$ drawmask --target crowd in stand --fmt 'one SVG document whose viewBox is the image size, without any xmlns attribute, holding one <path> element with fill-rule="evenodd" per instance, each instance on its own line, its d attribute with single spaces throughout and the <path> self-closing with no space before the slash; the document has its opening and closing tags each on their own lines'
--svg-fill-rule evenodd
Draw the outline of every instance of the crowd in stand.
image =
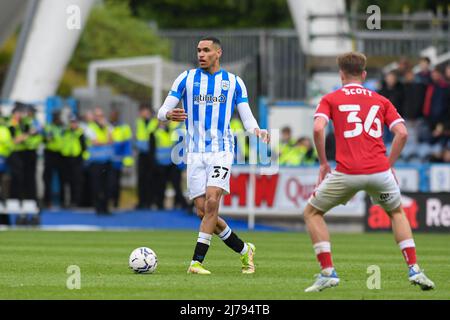
<svg viewBox="0 0 450 320">
<path fill-rule="evenodd" d="M 415 164 L 430 163 L 450 163 L 450 63 L 444 66 L 431 67 L 430 58 L 422 57 L 419 61 L 419 72 L 414 72 L 411 62 L 404 57 L 397 63 L 398 67 L 385 73 L 379 83 L 378 93 L 390 100 L 400 114 L 405 120 L 409 135 L 408 140 L 399 158 L 399 162 Z M 334 133 L 331 129 L 326 136 L 326 152 L 328 160 L 334 160 L 335 154 Z M 392 135 L 386 126 L 383 138 L 388 150 L 392 141 Z"/>
<path fill-rule="evenodd" d="M 397 69 L 390 71 L 384 75 L 379 93 L 389 99 L 396 107 L 401 116 L 405 119 L 409 134 L 408 142 L 402 154 L 401 160 L 408 162 L 422 163 L 427 162 L 450 162 L 450 64 L 431 68 L 430 58 L 422 57 L 419 61 L 420 72 L 414 73 L 411 65 L 407 59 L 401 59 Z M 392 139 L 386 129 L 385 141 L 388 145 Z"/>
</svg>

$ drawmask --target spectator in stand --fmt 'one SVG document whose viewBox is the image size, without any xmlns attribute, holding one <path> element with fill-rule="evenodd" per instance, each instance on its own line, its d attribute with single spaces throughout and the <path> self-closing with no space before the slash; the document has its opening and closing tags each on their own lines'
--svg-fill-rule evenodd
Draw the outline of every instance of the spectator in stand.
<svg viewBox="0 0 450 320">
<path fill-rule="evenodd" d="M 432 72 L 431 76 L 432 82 L 427 86 L 425 96 L 424 102 L 422 110 L 423 115 L 427 123 L 430 132 L 432 132 L 436 129 L 438 124 L 442 122 L 448 114 L 448 110 L 450 102 L 450 87 L 445 81 L 442 73 L 436 68 Z M 426 142 L 432 143 L 436 142 L 432 135 L 429 136 L 422 139 Z"/>
<path fill-rule="evenodd" d="M 91 164 L 89 151 L 85 150 L 82 155 L 83 161 L 83 175 L 82 180 L 83 186 L 81 192 L 79 207 L 91 207 L 93 204 L 93 192 L 91 189 L 91 182 L 90 171 Z M 83 132 L 85 139 L 85 143 L 90 139 L 95 138 L 95 133 L 89 126 L 90 123 L 94 122 L 94 115 L 93 110 L 89 110 L 91 109 L 85 111 L 81 118 L 79 125 Z"/>
<path fill-rule="evenodd" d="M 279 148 L 278 152 L 279 160 L 280 165 L 284 165 L 288 163 L 289 154 L 292 149 L 296 145 L 296 141 L 292 136 L 292 132 L 290 126 L 286 126 L 282 128 L 281 133 L 281 139 Z"/>
<path fill-rule="evenodd" d="M 449 146 L 445 148 L 444 148 L 439 155 L 433 155 L 430 160 L 431 162 L 438 163 L 444 163 L 449 164 L 450 162 L 450 146 Z"/>
<path fill-rule="evenodd" d="M 309 165 L 318 163 L 318 157 L 316 149 L 314 147 L 312 142 L 310 138 L 306 137 L 302 137 L 298 140 L 297 144 L 300 151 L 300 153 L 302 157 L 302 164 L 304 164 Z"/>
<path fill-rule="evenodd" d="M 445 147 L 450 147 L 450 93 L 448 88 L 447 93 L 449 96 L 447 99 L 446 110 L 443 117 L 439 119 L 438 123 L 436 125 L 433 130 L 432 135 L 433 141 L 438 143 Z"/>
<path fill-rule="evenodd" d="M 450 146 L 446 148 L 445 148 L 442 153 L 442 160 L 443 160 L 442 162 L 446 163 L 450 163 Z"/>
<path fill-rule="evenodd" d="M 396 70 L 395 71 L 399 82 L 403 82 L 404 77 L 407 72 L 412 68 L 411 63 L 408 58 L 404 57 L 401 57 L 398 62 L 398 66 Z"/>
<path fill-rule="evenodd" d="M 403 109 L 402 111 L 404 94 L 403 86 L 398 80 L 396 71 L 390 71 L 385 75 L 381 90 L 380 89 L 379 94 L 385 97 L 396 107 L 399 114 L 403 116 Z M 390 130 L 384 130 L 383 139 L 386 143 L 390 143 L 392 140 L 392 135 Z"/>
<path fill-rule="evenodd" d="M 450 63 L 448 63 L 445 68 L 444 77 L 445 75 L 445 80 L 450 86 Z"/>
<path fill-rule="evenodd" d="M 424 102 L 426 87 L 425 85 L 421 83 L 415 82 L 415 76 L 412 70 L 409 70 L 405 75 L 403 86 L 403 92 L 402 107 L 400 108 L 402 112 L 402 117 L 406 120 L 410 121 L 414 121 L 418 119 L 422 116 L 422 107 Z"/>
<path fill-rule="evenodd" d="M 381 89 L 378 93 L 385 97 L 396 107 L 398 112 L 403 116 L 402 111 L 403 104 L 404 92 L 403 84 L 399 82 L 397 74 L 395 71 L 390 71 L 385 75 L 383 84 Z"/>
<path fill-rule="evenodd" d="M 426 85 L 430 84 L 432 82 L 431 75 L 431 62 L 429 58 L 427 57 L 421 57 L 419 61 L 419 65 L 420 69 L 419 73 L 417 73 L 416 78 L 416 82 Z"/>
<path fill-rule="evenodd" d="M 406 121 L 406 125 L 408 130 L 409 137 L 407 142 L 414 144 L 418 142 L 418 130 L 417 128 L 420 124 L 420 119 L 422 115 L 422 108 L 424 101 L 426 85 L 415 81 L 415 76 L 412 70 L 410 70 L 405 74 L 404 81 L 404 89 L 403 104 L 401 108 L 402 116 Z"/>
</svg>

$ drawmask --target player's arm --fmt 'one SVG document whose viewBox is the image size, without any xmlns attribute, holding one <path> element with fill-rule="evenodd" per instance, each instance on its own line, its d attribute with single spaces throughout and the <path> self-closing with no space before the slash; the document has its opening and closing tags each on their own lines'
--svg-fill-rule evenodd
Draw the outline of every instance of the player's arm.
<svg viewBox="0 0 450 320">
<path fill-rule="evenodd" d="M 390 153 L 388 158 L 390 166 L 393 167 L 394 164 L 400 155 L 407 141 L 408 135 L 406 127 L 403 122 L 398 122 L 391 128 L 391 132 L 395 135 L 393 139 Z"/>
<path fill-rule="evenodd" d="M 237 105 L 237 108 L 242 122 L 244 127 L 247 132 L 254 134 L 259 137 L 263 140 L 263 142 L 267 143 L 270 141 L 270 137 L 267 131 L 267 130 L 260 129 L 258 124 L 251 111 L 249 104 L 246 102 L 242 102 Z"/>
<path fill-rule="evenodd" d="M 180 122 L 184 121 L 187 119 L 187 115 L 184 110 L 185 109 L 176 108 L 180 100 L 174 96 L 168 95 L 165 100 L 162 106 L 159 110 L 158 113 L 158 119 L 162 121 L 166 121 L 170 120 Z"/>
<path fill-rule="evenodd" d="M 170 120 L 179 122 L 186 121 L 187 115 L 183 109 L 176 108 L 180 100 L 185 93 L 186 87 L 186 79 L 188 74 L 187 70 L 177 77 L 172 86 L 170 91 L 158 113 L 158 119 L 162 121 L 166 121 Z"/>
<path fill-rule="evenodd" d="M 238 76 L 236 76 L 236 91 L 235 102 L 237 106 L 240 117 L 247 132 L 254 134 L 260 138 L 266 143 L 269 143 L 270 137 L 268 131 L 263 129 L 260 129 L 251 111 L 248 101 L 248 96 L 246 87 L 242 79 Z"/>
<path fill-rule="evenodd" d="M 317 185 L 319 185 L 326 176 L 331 170 L 326 157 L 325 144 L 326 139 L 325 134 L 326 127 L 330 119 L 332 119 L 331 106 L 326 96 L 321 99 L 321 100 L 316 109 L 314 117 L 314 121 L 313 136 L 315 146 L 320 166 L 319 171 L 319 175 Z"/>
<path fill-rule="evenodd" d="M 314 124 L 313 135 L 314 142 L 317 152 L 319 163 L 320 164 L 319 175 L 317 184 L 320 184 L 325 177 L 331 170 L 326 157 L 325 144 L 325 129 L 328 122 L 326 118 L 322 116 L 316 116 L 314 120 Z"/>
<path fill-rule="evenodd" d="M 399 157 L 406 143 L 408 135 L 407 130 L 402 117 L 398 113 L 394 105 L 390 101 L 386 101 L 384 119 L 385 117 L 385 123 L 389 128 L 389 129 L 394 135 L 394 139 L 393 139 L 390 153 L 388 159 L 390 165 L 392 168 L 394 164 Z"/>
</svg>

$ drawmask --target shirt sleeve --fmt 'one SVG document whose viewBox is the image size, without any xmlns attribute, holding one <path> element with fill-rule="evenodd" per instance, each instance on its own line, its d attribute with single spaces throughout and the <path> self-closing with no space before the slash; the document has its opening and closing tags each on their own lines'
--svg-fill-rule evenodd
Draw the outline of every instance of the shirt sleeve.
<svg viewBox="0 0 450 320">
<path fill-rule="evenodd" d="M 187 75 L 188 75 L 188 71 L 185 71 L 177 77 L 173 84 L 169 93 L 169 96 L 173 96 L 179 99 L 181 99 L 183 96 L 185 92 Z"/>
<path fill-rule="evenodd" d="M 322 117 L 327 120 L 328 123 L 331 117 L 331 107 L 329 101 L 324 97 L 323 97 L 318 105 L 317 104 L 316 110 L 314 116 L 314 118 L 318 117 Z"/>
<path fill-rule="evenodd" d="M 241 103 L 248 103 L 248 96 L 246 87 L 243 81 L 240 77 L 236 76 L 236 84 L 235 101 L 236 105 L 239 105 Z"/>
<path fill-rule="evenodd" d="M 247 132 L 252 133 L 253 133 L 256 128 L 260 129 L 259 128 L 258 124 L 252 113 L 252 112 L 248 103 L 244 102 L 237 105 L 238 111 L 242 122 Z"/>
<path fill-rule="evenodd" d="M 180 99 L 174 96 L 170 95 L 168 95 L 165 100 L 162 106 L 159 110 L 158 113 L 157 118 L 162 121 L 167 121 L 167 117 L 166 116 L 169 111 L 174 109 L 178 104 L 180 100 Z"/>
<path fill-rule="evenodd" d="M 384 121 L 385 123 L 389 128 L 390 131 L 397 123 L 404 122 L 404 120 L 397 111 L 394 105 L 388 100 L 385 104 L 385 108 Z"/>
</svg>

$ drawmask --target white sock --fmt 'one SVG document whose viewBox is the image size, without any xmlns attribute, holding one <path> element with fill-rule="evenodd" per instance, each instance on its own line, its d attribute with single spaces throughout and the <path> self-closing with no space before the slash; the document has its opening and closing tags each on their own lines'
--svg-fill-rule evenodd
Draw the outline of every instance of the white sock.
<svg viewBox="0 0 450 320">
<path fill-rule="evenodd" d="M 326 268 L 322 270 L 321 273 L 326 276 L 330 276 L 334 269 L 335 268 Z"/>
<path fill-rule="evenodd" d="M 202 233 L 204 232 L 199 232 L 198 237 L 197 243 L 198 242 L 205 244 L 209 246 L 211 242 L 212 236 L 212 234 Z"/>
<path fill-rule="evenodd" d="M 222 241 L 224 241 L 228 239 L 232 232 L 233 231 L 229 228 L 228 224 L 225 229 L 218 235 Z"/>
<path fill-rule="evenodd" d="M 398 243 L 400 250 L 402 250 L 406 248 L 413 247 L 415 247 L 415 243 L 413 239 L 408 239 L 404 240 Z"/>
<path fill-rule="evenodd" d="M 249 248 L 247 244 L 247 243 L 244 242 L 244 246 L 241 252 L 239 253 L 242 255 L 246 254 L 248 252 Z"/>
<path fill-rule="evenodd" d="M 323 252 L 331 252 L 331 243 L 326 241 L 322 241 L 324 242 L 319 242 L 314 244 L 313 247 L 316 255 Z"/>
</svg>

